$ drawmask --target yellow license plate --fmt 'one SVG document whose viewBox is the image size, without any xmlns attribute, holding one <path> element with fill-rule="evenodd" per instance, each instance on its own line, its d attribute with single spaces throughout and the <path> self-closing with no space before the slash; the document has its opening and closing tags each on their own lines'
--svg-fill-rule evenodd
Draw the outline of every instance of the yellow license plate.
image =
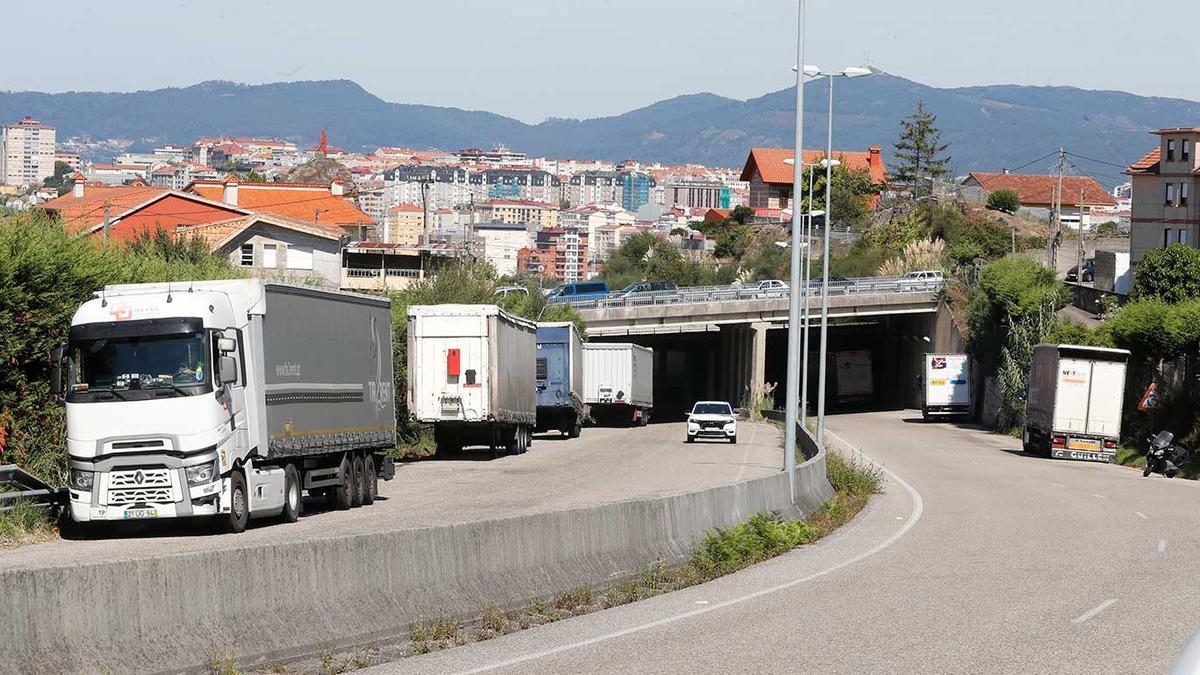
<svg viewBox="0 0 1200 675">
<path fill-rule="evenodd" d="M 1099 441 L 1091 440 L 1081 440 L 1071 439 L 1068 444 L 1069 449 L 1092 451 L 1099 451 L 1101 448 Z"/>
</svg>

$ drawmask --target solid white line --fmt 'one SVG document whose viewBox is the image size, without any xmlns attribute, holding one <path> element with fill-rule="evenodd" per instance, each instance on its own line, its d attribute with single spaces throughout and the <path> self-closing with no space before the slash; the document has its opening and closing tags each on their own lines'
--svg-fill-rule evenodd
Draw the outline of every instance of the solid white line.
<svg viewBox="0 0 1200 675">
<path fill-rule="evenodd" d="M 478 673 L 503 668 L 562 653 L 663 626 L 789 589 L 827 575 L 859 562 L 890 547 L 906 534 L 919 520 L 923 511 L 923 499 L 914 488 L 890 470 L 866 456 L 859 449 L 858 454 L 872 463 L 909 493 L 913 504 L 912 515 L 902 527 L 882 542 L 865 552 L 807 576 L 741 596 L 628 628 L 579 641 L 493 663 L 462 672 L 466 674 Z M 837 436 L 827 429 L 826 434 Z"/>
<path fill-rule="evenodd" d="M 1146 520 L 1149 520 L 1148 516 L 1140 511 L 1136 511 L 1135 514 L 1139 517 Z"/>
<path fill-rule="evenodd" d="M 1157 552 L 1161 554 L 1165 553 L 1167 546 L 1167 540 L 1163 539 L 1158 542 Z"/>
<path fill-rule="evenodd" d="M 1065 485 L 1058 483 L 1052 483 L 1052 486 L 1060 488 L 1065 488 Z"/>
<path fill-rule="evenodd" d="M 1071 620 L 1073 624 L 1080 624 L 1089 620 L 1113 604 L 1117 602 L 1117 599 L 1113 598 L 1105 601 L 1096 607 Z"/>
<path fill-rule="evenodd" d="M 1108 497 L 1104 495 L 1093 493 L 1092 496 L 1098 498 L 1103 499 L 1107 499 Z"/>
</svg>

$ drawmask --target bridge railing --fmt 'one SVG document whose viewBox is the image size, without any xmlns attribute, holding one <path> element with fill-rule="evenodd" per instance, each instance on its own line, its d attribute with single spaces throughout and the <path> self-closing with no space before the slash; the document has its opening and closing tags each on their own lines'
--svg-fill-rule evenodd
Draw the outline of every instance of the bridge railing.
<svg viewBox="0 0 1200 675">
<path fill-rule="evenodd" d="M 723 286 L 686 287 L 668 291 L 659 291 L 623 294 L 611 293 L 606 296 L 563 301 L 578 309 L 599 309 L 621 307 L 633 307 L 787 298 L 790 294 L 790 288 L 761 288 L 751 285 L 729 285 Z M 944 280 L 918 280 L 901 277 L 866 277 L 828 283 L 830 296 L 847 295 L 892 294 L 938 291 L 944 287 Z M 819 297 L 821 292 L 821 280 L 811 280 L 808 286 L 809 295 Z"/>
</svg>

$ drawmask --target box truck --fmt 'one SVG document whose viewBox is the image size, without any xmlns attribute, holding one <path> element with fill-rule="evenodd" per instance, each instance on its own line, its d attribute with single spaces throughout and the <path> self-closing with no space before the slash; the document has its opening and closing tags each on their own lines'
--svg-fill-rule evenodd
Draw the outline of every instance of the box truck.
<svg viewBox="0 0 1200 675">
<path fill-rule="evenodd" d="M 1046 454 L 1051 457 L 1106 462 L 1112 461 L 1119 441 L 1127 359 L 1130 353 L 1126 350 L 1070 345 L 1042 344 L 1034 347 L 1030 372 L 1023 442 L 1025 451 Z"/>
<path fill-rule="evenodd" d="M 923 388 L 924 392 L 922 410 L 923 419 L 927 421 L 934 416 L 969 415 L 971 410 L 970 364 L 968 354 L 926 354 L 924 359 Z"/>
<path fill-rule="evenodd" d="M 75 312 L 67 344 L 57 350 L 52 382 L 65 399 L 71 518 L 78 523 L 205 516 L 219 519 L 232 532 L 244 531 L 249 518 L 276 516 L 292 522 L 301 514 L 303 491 L 327 498 L 333 507 L 343 509 L 374 502 L 378 478 L 391 479 L 395 469 L 382 452 L 395 444 L 390 302 L 384 298 L 250 280 L 109 285 Z"/>
<path fill-rule="evenodd" d="M 475 445 L 486 445 L 496 457 L 501 450 L 522 454 L 529 448 L 536 420 L 537 400 L 535 379 L 536 327 L 534 323 L 508 314 L 495 305 L 445 304 L 409 307 L 407 332 L 408 362 L 408 408 L 412 421 L 432 425 L 438 451 L 452 451 Z"/>
<path fill-rule="evenodd" d="M 588 417 L 588 407 L 583 401 L 584 368 L 583 363 L 583 344 L 574 324 L 567 322 L 554 323 L 539 323 L 537 329 L 536 384 L 537 394 L 537 431 L 557 430 L 565 436 L 573 438 L 580 436 L 582 422 Z"/>
<path fill-rule="evenodd" d="M 830 357 L 835 385 L 836 399 L 838 403 L 849 403 L 866 401 L 874 397 L 872 355 L 870 350 L 850 350 L 830 353 Z"/>
<path fill-rule="evenodd" d="M 584 402 L 590 407 L 592 418 L 599 424 L 647 425 L 653 404 L 653 351 L 649 348 L 629 343 L 589 343 L 583 345 L 584 369 Z"/>
</svg>

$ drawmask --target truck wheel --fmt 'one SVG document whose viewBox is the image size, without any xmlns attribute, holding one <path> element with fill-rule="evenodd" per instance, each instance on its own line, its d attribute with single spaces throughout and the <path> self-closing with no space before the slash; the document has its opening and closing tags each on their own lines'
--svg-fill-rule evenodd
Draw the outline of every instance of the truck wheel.
<svg viewBox="0 0 1200 675">
<path fill-rule="evenodd" d="M 579 438 L 581 434 L 581 421 L 577 420 L 576 421 L 573 426 L 568 435 L 569 438 Z"/>
<path fill-rule="evenodd" d="M 293 464 L 288 464 L 285 468 L 284 501 L 284 508 L 280 515 L 282 521 L 288 523 L 296 522 L 302 512 L 303 506 L 302 493 L 299 473 Z"/>
<path fill-rule="evenodd" d="M 644 427 L 648 425 L 649 417 L 649 411 L 645 410 L 642 410 L 639 416 L 639 425 Z"/>
<path fill-rule="evenodd" d="M 531 448 L 533 440 L 533 432 L 532 427 L 527 425 L 524 430 L 525 446 L 524 452 L 527 452 Z"/>
<path fill-rule="evenodd" d="M 249 518 L 249 499 L 245 477 L 241 470 L 235 470 L 230 477 L 230 512 L 222 516 L 224 528 L 228 533 L 241 533 L 246 529 Z"/>
<path fill-rule="evenodd" d="M 352 507 L 352 494 L 354 481 L 352 464 L 348 456 L 343 456 L 339 469 L 339 475 L 342 480 L 340 485 L 328 489 L 327 495 L 330 508 L 337 510 L 346 510 Z"/>
<path fill-rule="evenodd" d="M 355 453 L 352 462 L 352 472 L 353 480 L 351 494 L 351 507 L 360 507 L 363 503 L 363 497 L 365 490 L 365 472 L 364 463 L 361 454 Z"/>
</svg>

